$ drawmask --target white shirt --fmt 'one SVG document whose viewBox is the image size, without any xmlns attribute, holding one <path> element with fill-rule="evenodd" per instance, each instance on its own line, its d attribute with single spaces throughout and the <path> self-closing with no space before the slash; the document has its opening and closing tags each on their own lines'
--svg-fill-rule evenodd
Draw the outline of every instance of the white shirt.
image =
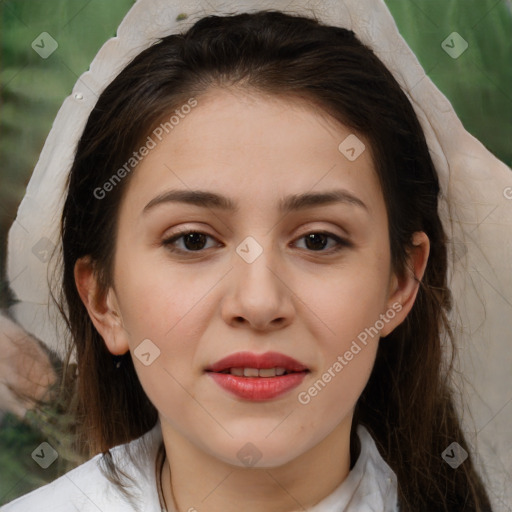
<svg viewBox="0 0 512 512">
<path fill-rule="evenodd" d="M 72 511 L 89 512 L 160 512 L 164 510 L 160 504 L 158 484 L 159 480 L 159 465 L 158 457 L 163 438 L 159 420 L 154 428 L 139 438 L 129 443 L 112 448 L 111 452 L 114 460 L 122 469 L 135 479 L 138 487 L 130 487 L 129 491 L 140 499 L 140 509 L 135 508 L 120 492 L 115 485 L 109 482 L 102 473 L 98 464 L 102 454 L 97 455 L 54 481 L 12 501 L 0 508 L 0 512 L 68 512 Z M 395 473 L 381 457 L 371 436 L 363 426 L 359 425 L 357 431 L 361 444 L 361 450 L 357 461 L 347 477 L 333 492 L 311 508 L 308 512 L 397 512 L 397 482 Z M 127 445 L 133 451 L 134 457 L 139 463 L 136 467 L 130 464 L 126 454 Z M 143 442 L 148 447 L 147 453 L 142 448 Z M 176 512 L 174 508 L 169 508 L 167 512 Z"/>
</svg>

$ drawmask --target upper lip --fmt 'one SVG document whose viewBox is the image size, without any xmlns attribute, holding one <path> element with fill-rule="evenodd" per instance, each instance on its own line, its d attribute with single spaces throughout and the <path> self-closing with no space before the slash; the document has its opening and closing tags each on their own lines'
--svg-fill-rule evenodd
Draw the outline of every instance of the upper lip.
<svg viewBox="0 0 512 512">
<path fill-rule="evenodd" d="M 258 354 L 250 352 L 237 352 L 226 357 L 218 361 L 206 368 L 206 371 L 219 372 L 232 368 L 244 368 L 267 369 L 280 367 L 288 371 L 299 372 L 309 370 L 306 366 L 294 359 L 284 354 L 273 352 L 267 352 L 262 354 Z"/>
</svg>

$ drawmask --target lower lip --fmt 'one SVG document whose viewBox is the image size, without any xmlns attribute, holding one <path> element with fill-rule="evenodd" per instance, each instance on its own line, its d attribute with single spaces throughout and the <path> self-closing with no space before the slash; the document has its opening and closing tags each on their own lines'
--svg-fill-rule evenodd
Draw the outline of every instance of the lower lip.
<svg viewBox="0 0 512 512">
<path fill-rule="evenodd" d="M 261 401 L 273 399 L 284 394 L 297 386 L 301 383 L 308 372 L 304 371 L 273 377 L 242 377 L 229 374 L 211 372 L 207 372 L 220 387 L 233 394 L 243 399 L 254 401 Z"/>
</svg>

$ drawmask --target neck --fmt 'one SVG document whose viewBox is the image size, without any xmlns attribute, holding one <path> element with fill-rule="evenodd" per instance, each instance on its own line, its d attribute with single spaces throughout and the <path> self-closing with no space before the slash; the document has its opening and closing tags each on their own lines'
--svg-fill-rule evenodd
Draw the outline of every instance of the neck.
<svg viewBox="0 0 512 512">
<path fill-rule="evenodd" d="M 350 470 L 350 417 L 317 445 L 297 458 L 281 466 L 268 468 L 242 468 L 226 463 L 199 450 L 174 430 L 167 429 L 164 442 L 167 454 L 162 473 L 162 491 L 169 511 L 175 508 L 177 512 L 238 512 L 242 507 L 245 512 L 288 512 L 302 510 L 312 507 L 334 491 L 346 478 Z"/>
</svg>

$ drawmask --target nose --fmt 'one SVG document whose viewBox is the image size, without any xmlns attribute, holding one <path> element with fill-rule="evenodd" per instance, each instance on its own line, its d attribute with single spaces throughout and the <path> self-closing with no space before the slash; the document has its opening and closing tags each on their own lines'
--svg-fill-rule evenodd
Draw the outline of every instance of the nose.
<svg viewBox="0 0 512 512">
<path fill-rule="evenodd" d="M 235 253 L 233 260 L 233 269 L 229 274 L 228 290 L 222 301 L 221 313 L 225 322 L 231 326 L 236 327 L 245 326 L 254 330 L 262 331 L 275 330 L 283 328 L 292 322 L 295 314 L 295 310 L 293 298 L 294 294 L 287 279 L 283 264 L 271 254 L 271 249 L 266 249 L 251 264 Z"/>
</svg>

